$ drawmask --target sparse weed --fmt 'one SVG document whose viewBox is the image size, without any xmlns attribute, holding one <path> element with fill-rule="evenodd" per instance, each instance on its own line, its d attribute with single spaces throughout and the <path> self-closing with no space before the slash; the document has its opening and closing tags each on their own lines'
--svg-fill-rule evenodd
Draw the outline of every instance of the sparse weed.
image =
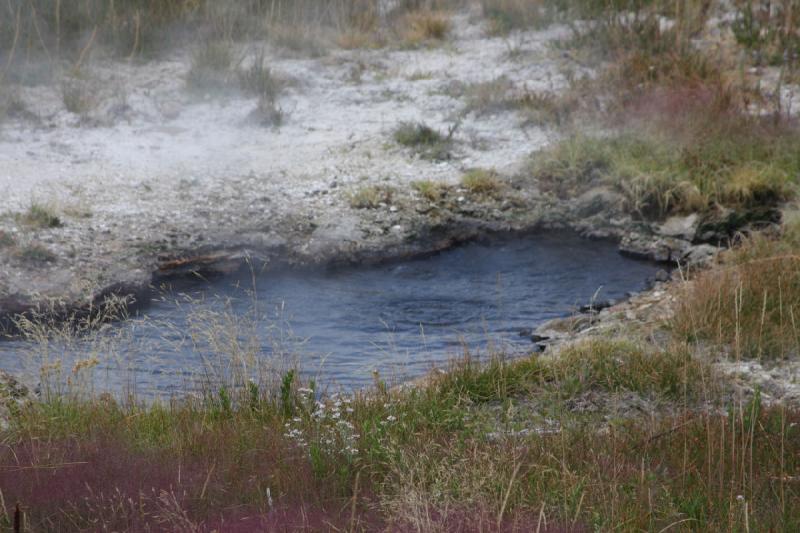
<svg viewBox="0 0 800 533">
<path fill-rule="evenodd" d="M 761 236 L 754 236 L 726 254 L 722 266 L 699 274 L 685 285 L 673 324 L 677 332 L 689 339 L 700 339 L 730 348 L 735 359 L 780 359 L 797 353 L 800 348 L 800 282 L 800 248 L 795 238 L 797 230 L 790 225 L 786 239 L 774 240 Z"/>
<path fill-rule="evenodd" d="M 189 73 L 188 71 L 186 78 L 186 84 L 189 89 L 199 91 L 221 91 L 229 88 L 234 78 L 234 53 L 232 43 L 225 41 L 209 41 L 193 52 Z"/>
<path fill-rule="evenodd" d="M 349 195 L 349 203 L 351 207 L 358 209 L 374 209 L 383 205 L 387 205 L 391 203 L 395 193 L 395 189 L 391 187 L 373 185 L 360 187 Z"/>
<path fill-rule="evenodd" d="M 54 262 L 56 259 L 56 255 L 46 247 L 38 243 L 31 243 L 17 247 L 15 254 L 24 261 L 41 264 Z"/>
<path fill-rule="evenodd" d="M 320 28 L 309 26 L 290 27 L 278 24 L 279 25 L 270 26 L 267 31 L 268 38 L 276 45 L 293 52 L 310 57 L 322 57 L 327 53 L 328 47 L 320 33 Z"/>
<path fill-rule="evenodd" d="M 738 43 L 752 51 L 756 64 L 782 65 L 796 69 L 800 64 L 800 12 L 794 4 L 788 1 L 772 3 L 761 0 L 735 0 L 736 19 L 731 26 Z"/>
<path fill-rule="evenodd" d="M 419 193 L 422 197 L 431 202 L 436 202 L 441 199 L 445 192 L 445 186 L 441 183 L 436 182 L 429 180 L 418 180 L 411 183 L 413 189 Z"/>
<path fill-rule="evenodd" d="M 449 17 L 445 12 L 425 9 L 411 11 L 400 19 L 400 33 L 405 44 L 409 46 L 417 46 L 425 43 L 440 42 L 445 39 L 450 30 L 450 25 Z"/>
<path fill-rule="evenodd" d="M 435 160 L 444 160 L 450 158 L 450 150 L 452 146 L 452 138 L 458 125 L 452 127 L 450 131 L 446 136 L 423 123 L 403 122 L 395 130 L 393 135 L 396 142 L 404 146 L 415 149 L 423 158 Z"/>
<path fill-rule="evenodd" d="M 494 197 L 501 192 L 504 186 L 497 172 L 493 170 L 481 169 L 473 169 L 462 176 L 461 181 L 461 185 L 474 195 Z"/>
<path fill-rule="evenodd" d="M 246 68 L 240 68 L 238 72 L 240 87 L 244 92 L 259 96 L 275 102 L 283 88 L 283 83 L 274 74 L 271 68 L 267 65 L 265 56 L 263 51 L 256 54 L 252 64 Z"/>
<path fill-rule="evenodd" d="M 99 102 L 96 85 L 89 79 L 77 76 L 72 76 L 64 79 L 61 84 L 61 92 L 63 104 L 68 111 L 84 118 L 93 110 L 98 106 Z"/>
<path fill-rule="evenodd" d="M 562 125 L 581 106 L 579 95 L 570 91 L 559 94 L 543 91 L 534 91 L 527 88 L 518 88 L 505 76 L 501 76 L 491 81 L 473 84 L 465 89 L 466 102 L 463 113 L 473 113 L 478 116 L 508 111 L 518 111 L 523 117 L 522 126 L 552 124 Z"/>
<path fill-rule="evenodd" d="M 37 203 L 32 203 L 27 210 L 27 211 L 19 216 L 20 221 L 25 224 L 37 228 L 56 228 L 60 227 L 64 224 L 53 207 L 45 204 Z"/>
<path fill-rule="evenodd" d="M 256 107 L 249 114 L 248 119 L 255 124 L 265 127 L 280 128 L 285 122 L 287 114 L 274 99 L 270 94 L 264 94 L 259 97 Z"/>
<path fill-rule="evenodd" d="M 481 0 L 481 6 L 484 16 L 489 20 L 489 35 L 505 35 L 514 30 L 523 30 L 542 27 L 550 21 L 545 3 L 539 0 Z"/>
</svg>

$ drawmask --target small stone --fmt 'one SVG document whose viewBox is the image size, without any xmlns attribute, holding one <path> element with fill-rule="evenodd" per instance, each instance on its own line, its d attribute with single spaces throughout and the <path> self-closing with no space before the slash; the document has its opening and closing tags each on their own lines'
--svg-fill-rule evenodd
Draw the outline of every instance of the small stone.
<svg viewBox="0 0 800 533">
<path fill-rule="evenodd" d="M 659 282 L 665 282 L 669 281 L 670 277 L 670 276 L 665 270 L 661 269 L 655 273 L 655 280 Z"/>
<path fill-rule="evenodd" d="M 694 239 L 697 230 L 699 219 L 698 214 L 692 214 L 684 217 L 674 216 L 669 218 L 658 228 L 658 233 L 663 236 L 676 238 L 690 241 Z"/>
</svg>

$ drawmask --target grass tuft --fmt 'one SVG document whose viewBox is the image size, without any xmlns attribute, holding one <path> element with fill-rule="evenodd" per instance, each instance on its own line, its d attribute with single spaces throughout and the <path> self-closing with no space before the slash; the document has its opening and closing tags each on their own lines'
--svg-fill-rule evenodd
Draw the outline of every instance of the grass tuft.
<svg viewBox="0 0 800 533">
<path fill-rule="evenodd" d="M 450 131 L 446 136 L 441 133 L 421 122 L 403 122 L 395 129 L 393 134 L 395 141 L 404 146 L 412 148 L 422 157 L 426 159 L 439 160 L 445 160 L 450 158 L 450 150 L 452 146 L 452 138 L 457 127 L 452 127 Z"/>
<path fill-rule="evenodd" d="M 374 209 L 391 203 L 395 193 L 395 189 L 387 186 L 376 186 L 372 185 L 361 187 L 351 193 L 348 198 L 350 206 L 357 209 Z"/>
<path fill-rule="evenodd" d="M 726 254 L 721 267 L 700 273 L 686 285 L 680 299 L 673 325 L 677 332 L 689 339 L 706 341 L 729 348 L 736 359 L 780 359 L 796 355 L 800 349 L 800 243 L 797 239 L 797 225 L 790 225 L 784 239 L 776 240 L 761 236 L 754 236 Z"/>
<path fill-rule="evenodd" d="M 36 228 L 55 228 L 62 227 L 63 223 L 53 207 L 44 204 L 36 203 L 32 203 L 29 207 L 26 212 L 20 215 L 20 221 L 27 225 Z"/>
<path fill-rule="evenodd" d="M 470 193 L 474 195 L 494 197 L 498 195 L 503 189 L 504 185 L 496 171 L 492 169 L 472 169 L 461 177 L 461 185 Z"/>
<path fill-rule="evenodd" d="M 445 193 L 446 188 L 444 184 L 429 180 L 419 180 L 412 182 L 411 186 L 414 190 L 427 200 L 431 202 L 436 202 L 440 200 Z"/>
</svg>

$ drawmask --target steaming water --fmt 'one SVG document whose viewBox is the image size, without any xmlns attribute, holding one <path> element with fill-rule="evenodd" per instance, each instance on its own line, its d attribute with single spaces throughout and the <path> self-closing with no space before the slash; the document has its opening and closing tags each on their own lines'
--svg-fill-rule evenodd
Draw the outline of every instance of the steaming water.
<svg viewBox="0 0 800 533">
<path fill-rule="evenodd" d="M 596 295 L 599 300 L 624 297 L 629 291 L 641 290 L 659 267 L 620 256 L 613 245 L 557 235 L 470 244 L 423 259 L 371 267 L 284 271 L 222 279 L 175 290 L 155 300 L 135 318 L 112 327 L 107 332 L 79 341 L 65 352 L 95 352 L 101 359 L 94 386 L 116 388 L 133 384 L 140 395 L 167 394 L 191 388 L 189 377 L 203 370 L 203 361 L 216 361 L 214 343 L 226 352 L 234 342 L 266 359 L 293 360 L 305 375 L 328 387 L 356 388 L 373 382 L 373 370 L 389 381 L 418 376 L 469 350 L 472 354 L 485 355 L 490 348 L 503 348 L 507 353 L 522 354 L 532 350 L 532 342 L 518 333 L 551 318 L 570 314 L 576 305 L 587 303 Z M 12 371 L 20 367 L 24 354 L 38 352 L 41 347 L 20 341 L 0 342 L 0 363 Z M 56 356 L 62 348 L 50 349 Z M 113 362 L 104 360 L 112 352 Z"/>
</svg>

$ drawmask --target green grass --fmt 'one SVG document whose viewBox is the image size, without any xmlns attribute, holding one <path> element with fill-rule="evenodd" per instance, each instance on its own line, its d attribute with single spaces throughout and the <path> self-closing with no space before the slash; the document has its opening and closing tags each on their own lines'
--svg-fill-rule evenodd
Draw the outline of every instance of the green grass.
<svg viewBox="0 0 800 533">
<path fill-rule="evenodd" d="M 546 189 L 562 197 L 570 196 L 595 185 L 610 185 L 624 193 L 631 210 L 645 217 L 659 218 L 669 214 L 702 211 L 715 204 L 739 208 L 777 204 L 794 196 L 800 169 L 800 146 L 797 133 L 792 127 L 776 128 L 757 119 L 739 118 L 732 120 L 690 125 L 690 131 L 674 132 L 664 129 L 659 132 L 643 129 L 597 138 L 576 135 L 558 144 L 554 149 L 534 155 L 531 174 L 543 183 Z"/>
<path fill-rule="evenodd" d="M 297 529 L 314 530 L 326 522 L 345 529 L 408 528 L 422 530 L 470 530 L 479 522 L 507 527 L 534 523 L 544 512 L 551 527 L 657 531 L 680 522 L 699 530 L 762 528 L 790 531 L 800 523 L 800 495 L 794 483 L 785 482 L 800 466 L 800 435 L 795 424 L 800 415 L 791 409 L 765 408 L 757 400 L 720 404 L 729 414 L 697 409 L 704 401 L 719 402 L 708 368 L 692 359 L 684 346 L 664 350 L 626 342 L 598 341 L 580 344 L 555 360 L 533 356 L 512 362 L 496 355 L 484 366 L 467 357 L 422 388 L 399 391 L 379 384 L 362 395 L 317 397 L 289 372 L 271 387 L 250 384 L 239 388 L 208 388 L 202 397 L 147 406 L 104 399 L 53 397 L 21 408 L 1 436 L 6 445 L 0 452 L 5 500 L 21 502 L 32 529 L 90 523 L 118 530 L 146 524 L 217 523 L 222 518 L 278 516 L 284 527 L 294 517 Z M 608 406 L 633 394 L 660 401 L 665 411 L 622 420 L 604 418 L 606 407 L 597 412 L 578 412 L 571 399 L 590 392 L 610 398 Z M 20 469 L 48 469 L 47 482 Z M 175 491 L 169 514 L 162 505 L 171 485 Z M 481 416 L 490 407 L 498 417 Z M 130 497 L 136 506 L 118 505 Z"/>
</svg>

